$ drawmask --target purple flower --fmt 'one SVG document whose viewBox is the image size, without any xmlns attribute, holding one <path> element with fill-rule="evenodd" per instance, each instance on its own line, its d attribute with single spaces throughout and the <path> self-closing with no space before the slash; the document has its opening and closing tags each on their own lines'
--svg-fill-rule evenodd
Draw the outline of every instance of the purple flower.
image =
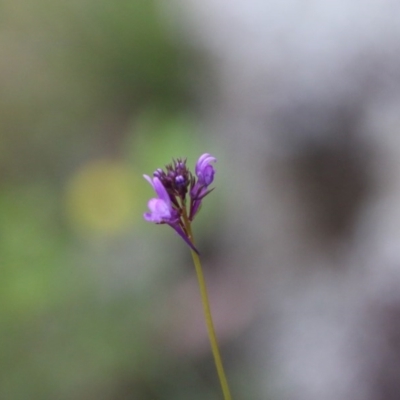
<svg viewBox="0 0 400 400">
<path fill-rule="evenodd" d="M 142 175 L 152 186 L 159 198 L 153 198 L 149 200 L 148 207 L 150 211 L 143 214 L 145 221 L 161 224 L 165 223 L 172 227 L 195 252 L 198 253 L 198 251 L 192 243 L 187 234 L 181 225 L 180 213 L 174 208 L 169 195 L 163 184 L 157 176 L 152 179 L 146 175 Z"/>
<path fill-rule="evenodd" d="M 195 171 L 198 178 L 198 184 L 204 186 L 208 186 L 213 182 L 215 171 L 212 165 L 209 164 L 212 162 L 216 162 L 216 158 L 207 153 L 205 153 L 199 158 L 196 164 Z"/>
<path fill-rule="evenodd" d="M 216 158 L 207 153 L 201 155 L 196 164 L 195 168 L 195 172 L 198 178 L 196 184 L 192 187 L 191 192 L 191 206 L 190 210 L 189 219 L 192 221 L 201 207 L 202 199 L 214 189 L 208 189 L 208 187 L 213 181 L 215 172 L 214 167 L 209 163 L 216 162 Z"/>
<path fill-rule="evenodd" d="M 154 177 L 152 180 L 148 175 L 143 175 L 146 180 L 151 184 L 158 196 L 158 198 L 153 198 L 149 200 L 148 205 L 150 212 L 144 213 L 144 219 L 147 221 L 157 223 L 171 223 L 175 219 L 176 221 L 176 213 L 172 206 L 170 198 L 168 193 L 158 177 Z"/>
<path fill-rule="evenodd" d="M 190 225 L 200 208 L 204 197 L 208 195 L 212 190 L 207 187 L 213 182 L 215 171 L 211 163 L 216 162 L 216 158 L 205 152 L 198 160 L 195 167 L 195 177 L 186 166 L 186 159 L 179 158 L 175 160 L 170 164 L 165 166 L 165 170 L 159 168 L 153 174 L 153 179 L 146 175 L 143 176 L 152 186 L 158 197 L 150 199 L 148 203 L 149 212 L 144 213 L 144 220 L 158 224 L 167 224 L 173 228 L 185 241 L 194 251 L 198 253 L 192 242 L 191 231 Z"/>
</svg>

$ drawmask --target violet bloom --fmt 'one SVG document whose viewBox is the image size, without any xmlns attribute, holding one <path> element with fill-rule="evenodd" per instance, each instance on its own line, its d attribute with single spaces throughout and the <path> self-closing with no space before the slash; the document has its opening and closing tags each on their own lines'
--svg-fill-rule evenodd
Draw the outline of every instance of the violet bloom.
<svg viewBox="0 0 400 400">
<path fill-rule="evenodd" d="M 196 184 L 192 187 L 191 192 L 191 206 L 189 218 L 192 221 L 200 209 L 202 203 L 202 199 L 212 191 L 213 189 L 208 190 L 208 186 L 213 182 L 215 172 L 214 167 L 209 163 L 216 162 L 216 158 L 205 152 L 198 160 L 196 164 L 195 170 L 198 180 Z"/>
<path fill-rule="evenodd" d="M 205 152 L 198 160 L 195 167 L 195 177 L 186 166 L 186 159 L 177 159 L 165 167 L 165 171 L 161 169 L 157 169 L 154 173 L 152 178 L 146 175 L 143 176 L 152 186 L 158 197 L 150 199 L 148 203 L 149 212 L 144 213 L 144 220 L 158 224 L 167 224 L 173 228 L 185 241 L 194 251 L 197 251 L 193 244 L 190 225 L 200 208 L 203 198 L 213 190 L 207 187 L 213 182 L 215 172 L 214 167 L 210 164 L 215 162 L 216 158 Z"/>
<path fill-rule="evenodd" d="M 147 175 L 142 176 L 151 184 L 159 198 L 153 198 L 149 200 L 148 205 L 150 212 L 143 213 L 144 219 L 149 222 L 160 223 L 170 223 L 176 220 L 176 215 L 174 219 L 174 212 L 169 195 L 165 188 L 158 177 L 154 177 L 153 180 Z"/>
<path fill-rule="evenodd" d="M 167 224 L 173 228 L 195 252 L 198 253 L 198 251 L 192 243 L 184 229 L 181 228 L 179 213 L 173 206 L 169 194 L 160 180 L 157 176 L 152 179 L 146 175 L 142 175 L 152 186 L 159 198 L 153 198 L 149 200 L 148 207 L 150 211 L 143 214 L 145 221 L 152 222 L 158 224 Z"/>
<path fill-rule="evenodd" d="M 200 185 L 209 186 L 213 182 L 214 178 L 215 171 L 213 167 L 210 163 L 212 162 L 216 162 L 216 158 L 205 152 L 199 159 L 196 164 L 195 171 L 198 178 L 198 184 Z"/>
</svg>

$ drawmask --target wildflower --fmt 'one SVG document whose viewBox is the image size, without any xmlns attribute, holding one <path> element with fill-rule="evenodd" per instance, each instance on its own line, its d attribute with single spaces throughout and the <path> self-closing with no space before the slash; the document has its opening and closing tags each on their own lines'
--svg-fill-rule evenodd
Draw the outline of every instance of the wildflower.
<svg viewBox="0 0 400 400">
<path fill-rule="evenodd" d="M 203 198 L 213 190 L 207 187 L 213 182 L 215 171 L 211 163 L 215 162 L 216 158 L 205 152 L 198 160 L 195 167 L 195 177 L 189 170 L 186 165 L 186 159 L 177 159 L 165 167 L 165 170 L 158 168 L 153 174 L 153 179 L 146 175 L 143 176 L 152 186 L 158 197 L 150 199 L 148 203 L 149 212 L 144 213 L 144 220 L 158 224 L 167 224 L 173 228 L 185 241 L 190 247 L 198 253 L 197 249 L 194 247 L 191 235 L 190 224 L 199 211 Z M 187 204 L 189 208 L 187 211 Z"/>
<path fill-rule="evenodd" d="M 202 199 L 214 189 L 208 190 L 208 186 L 213 182 L 215 171 L 213 167 L 210 163 L 212 162 L 216 162 L 216 158 L 205 152 L 199 159 L 196 164 L 195 170 L 198 180 L 194 185 L 191 190 L 191 205 L 190 209 L 189 220 L 192 221 L 200 209 L 202 203 Z"/>
<path fill-rule="evenodd" d="M 215 171 L 212 165 L 209 164 L 212 162 L 216 162 L 216 158 L 207 153 L 206 153 L 201 156 L 196 164 L 195 170 L 196 174 L 198 177 L 198 183 L 201 184 L 208 186 L 209 185 L 213 182 L 214 176 Z"/>
<path fill-rule="evenodd" d="M 209 185 L 213 182 L 215 173 L 212 163 L 216 162 L 216 158 L 205 152 L 198 160 L 195 167 L 195 176 L 190 172 L 186 165 L 186 159 L 178 159 L 166 166 L 165 170 L 157 169 L 153 174 L 153 179 L 146 175 L 143 176 L 152 186 L 158 197 L 150 199 L 148 203 L 149 212 L 144 213 L 144 220 L 158 224 L 168 224 L 181 236 L 190 247 L 192 256 L 198 279 L 203 307 L 205 315 L 206 325 L 217 370 L 223 394 L 225 400 L 232 399 L 222 363 L 211 313 L 206 286 L 198 251 L 194 245 L 191 227 L 191 223 L 199 211 L 203 200 L 213 189 L 209 189 Z"/>
<path fill-rule="evenodd" d="M 168 193 L 161 182 L 159 178 L 155 177 L 151 180 L 150 176 L 144 175 L 144 177 L 153 187 L 159 198 L 153 198 L 149 200 L 148 205 L 150 212 L 144 213 L 144 217 L 146 221 L 157 223 L 171 223 L 176 217 L 176 213 L 172 207 L 170 199 Z"/>
</svg>

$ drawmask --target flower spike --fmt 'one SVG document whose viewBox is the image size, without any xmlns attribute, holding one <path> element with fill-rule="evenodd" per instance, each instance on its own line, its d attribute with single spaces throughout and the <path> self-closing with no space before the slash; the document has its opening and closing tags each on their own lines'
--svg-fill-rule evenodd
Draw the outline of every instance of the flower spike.
<svg viewBox="0 0 400 400">
<path fill-rule="evenodd" d="M 216 158 L 205 152 L 198 160 L 195 167 L 195 177 L 189 170 L 186 165 L 186 159 L 177 159 L 163 169 L 159 168 L 153 173 L 153 179 L 147 175 L 143 175 L 145 179 L 149 182 L 155 191 L 158 197 L 150 199 L 148 203 L 148 207 L 149 211 L 143 214 L 146 221 L 158 224 L 167 224 L 173 228 L 194 251 L 198 254 L 198 250 L 194 246 L 190 230 L 190 223 L 197 214 L 200 208 L 203 198 L 213 190 L 207 187 L 214 181 L 215 170 L 211 163 L 216 162 Z"/>
</svg>

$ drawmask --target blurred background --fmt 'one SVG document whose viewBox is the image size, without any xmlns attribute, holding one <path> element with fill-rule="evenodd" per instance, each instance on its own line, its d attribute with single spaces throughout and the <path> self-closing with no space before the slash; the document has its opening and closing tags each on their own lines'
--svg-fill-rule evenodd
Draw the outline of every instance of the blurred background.
<svg viewBox="0 0 400 400">
<path fill-rule="evenodd" d="M 218 336 L 233 397 L 237 400 L 394 400 L 400 397 L 400 4 L 395 1 L 330 0 L 323 2 L 284 0 L 169 0 L 68 0 L 2 0 L 0 10 L 0 400 L 221 399 L 221 395 L 208 342 L 194 270 L 185 244 L 169 228 L 145 223 L 141 217 L 153 190 L 141 176 L 169 163 L 173 157 L 186 157 L 192 169 L 199 155 L 207 151 L 217 157 L 215 190 L 205 201 L 193 228 L 202 257 Z"/>
</svg>

